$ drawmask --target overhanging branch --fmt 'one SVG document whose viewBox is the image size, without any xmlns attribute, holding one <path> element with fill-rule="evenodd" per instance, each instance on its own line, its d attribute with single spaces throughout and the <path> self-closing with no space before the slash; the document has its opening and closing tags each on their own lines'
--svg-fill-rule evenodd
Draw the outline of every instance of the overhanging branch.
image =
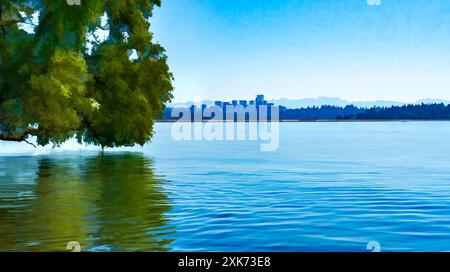
<svg viewBox="0 0 450 272">
<path fill-rule="evenodd" d="M 38 129 L 36 128 L 29 128 L 22 134 L 1 134 L 0 132 L 0 140 L 3 141 L 21 142 L 25 142 L 36 147 L 35 145 L 27 141 L 27 137 L 31 135 L 36 135 L 38 131 Z"/>
<path fill-rule="evenodd" d="M 0 26 L 7 26 L 19 23 L 20 23 L 24 22 L 20 20 L 4 20 L 0 21 Z"/>
</svg>

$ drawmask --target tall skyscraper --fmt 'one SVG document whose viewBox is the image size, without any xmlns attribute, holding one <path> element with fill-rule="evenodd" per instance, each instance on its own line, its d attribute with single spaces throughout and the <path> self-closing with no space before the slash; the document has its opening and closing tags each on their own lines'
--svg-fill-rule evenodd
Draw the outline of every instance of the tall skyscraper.
<svg viewBox="0 0 450 272">
<path fill-rule="evenodd" d="M 264 95 L 257 95 L 256 99 L 255 100 L 257 106 L 265 104 L 264 103 Z"/>
</svg>

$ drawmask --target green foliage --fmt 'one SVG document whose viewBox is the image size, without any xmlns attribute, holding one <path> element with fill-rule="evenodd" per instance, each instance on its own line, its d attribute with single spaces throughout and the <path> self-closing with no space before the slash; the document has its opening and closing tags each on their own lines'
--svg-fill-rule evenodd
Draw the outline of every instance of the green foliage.
<svg viewBox="0 0 450 272">
<path fill-rule="evenodd" d="M 51 58 L 46 72 L 39 75 L 31 75 L 30 86 L 31 84 L 31 95 L 24 98 L 24 103 L 35 123 L 39 125 L 38 140 L 39 144 L 44 145 L 51 141 L 59 143 L 76 134 L 82 120 L 79 114 L 81 112 L 89 112 L 91 107 L 90 99 L 86 95 L 86 84 L 90 78 L 85 61 L 81 55 L 59 51 L 55 51 L 54 55 Z"/>
<path fill-rule="evenodd" d="M 25 140 L 29 135 L 36 136 L 40 145 L 51 143 L 58 145 L 75 135 L 79 141 L 109 147 L 139 144 L 143 145 L 152 137 L 154 120 L 161 115 L 167 102 L 172 98 L 172 75 L 169 70 L 164 49 L 159 44 L 153 43 L 149 20 L 155 5 L 160 5 L 160 0 L 81 0 L 81 6 L 69 6 L 65 0 L 43 0 L 39 1 L 13 0 L 0 0 L 0 140 Z M 109 30 L 109 34 L 101 40 L 96 34 L 99 29 Z M 32 19 L 33 15 L 38 17 L 39 22 L 34 27 Z M 135 52 L 136 58 L 130 58 L 130 52 Z M 106 23 L 100 19 L 106 14 Z"/>
</svg>

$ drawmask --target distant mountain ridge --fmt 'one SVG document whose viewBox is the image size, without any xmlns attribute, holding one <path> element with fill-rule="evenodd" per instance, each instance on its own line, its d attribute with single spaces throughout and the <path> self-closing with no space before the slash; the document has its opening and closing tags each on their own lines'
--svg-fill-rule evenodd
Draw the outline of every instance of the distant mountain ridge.
<svg viewBox="0 0 450 272">
<path fill-rule="evenodd" d="M 363 108 L 368 108 L 376 106 L 378 107 L 399 106 L 409 104 L 425 104 L 442 103 L 446 105 L 450 105 L 450 100 L 438 99 L 431 99 L 431 98 L 419 100 L 415 102 L 411 103 L 396 101 L 381 100 L 371 101 L 350 101 L 334 97 L 319 97 L 317 98 L 291 99 L 284 98 L 272 100 L 268 100 L 268 102 L 288 108 L 292 109 L 326 105 L 337 106 L 343 107 L 348 105 L 352 105 Z M 173 103 L 169 104 L 169 107 L 189 107 L 192 105 L 199 105 L 203 104 L 208 105 L 214 105 L 214 101 L 210 100 L 203 100 L 205 101 L 195 102 L 190 101 L 183 103 Z"/>
</svg>

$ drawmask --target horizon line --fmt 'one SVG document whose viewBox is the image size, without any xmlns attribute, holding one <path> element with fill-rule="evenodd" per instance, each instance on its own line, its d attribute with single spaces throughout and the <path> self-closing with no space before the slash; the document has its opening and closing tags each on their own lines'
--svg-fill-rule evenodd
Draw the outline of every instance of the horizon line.
<svg viewBox="0 0 450 272">
<path fill-rule="evenodd" d="M 353 100 L 339 97 L 327 96 L 319 96 L 317 97 L 291 98 L 284 97 L 280 98 L 275 98 L 265 99 L 268 101 L 290 100 L 292 101 L 311 100 L 330 99 L 341 100 L 342 102 L 355 103 L 370 103 L 383 102 L 405 104 L 411 104 L 420 103 L 424 101 L 431 100 L 444 101 L 450 103 L 450 99 L 442 98 L 436 98 L 426 97 L 411 101 L 404 101 L 393 99 L 385 99 L 363 100 Z M 236 98 L 232 99 L 211 99 L 195 100 L 197 101 L 192 100 L 181 102 L 172 102 L 167 105 L 176 104 L 200 104 L 204 102 L 210 102 L 214 103 L 215 101 L 219 101 L 226 102 L 235 100 L 240 101 L 252 101 L 255 99 L 247 99 Z"/>
</svg>

